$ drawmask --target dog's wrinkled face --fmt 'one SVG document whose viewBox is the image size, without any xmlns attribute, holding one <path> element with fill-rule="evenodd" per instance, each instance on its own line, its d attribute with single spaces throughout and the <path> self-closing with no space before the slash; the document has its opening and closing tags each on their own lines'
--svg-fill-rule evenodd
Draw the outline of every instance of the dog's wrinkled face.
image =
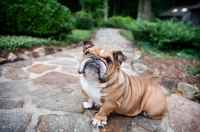
<svg viewBox="0 0 200 132">
<path fill-rule="evenodd" d="M 94 44 L 90 41 L 84 41 L 80 43 L 84 45 L 83 50 L 83 54 L 81 57 L 81 63 L 78 71 L 80 75 L 81 74 L 83 73 L 84 75 L 85 76 L 91 80 L 98 80 L 101 82 L 106 82 L 107 75 L 108 77 L 116 67 L 121 65 L 122 61 L 125 61 L 126 59 L 126 58 L 121 51 L 117 51 L 113 52 L 107 49 L 100 47 L 94 46 Z"/>
</svg>

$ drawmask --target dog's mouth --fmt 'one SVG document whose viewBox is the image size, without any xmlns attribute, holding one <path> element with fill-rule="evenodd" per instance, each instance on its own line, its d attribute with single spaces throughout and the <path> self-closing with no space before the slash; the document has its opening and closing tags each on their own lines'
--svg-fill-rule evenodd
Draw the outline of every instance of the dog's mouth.
<svg viewBox="0 0 200 132">
<path fill-rule="evenodd" d="M 86 68 L 89 64 L 90 65 L 99 69 L 100 66 L 96 63 L 94 62 L 90 63 L 89 63 L 85 65 Z"/>
<path fill-rule="evenodd" d="M 107 80 L 105 79 L 106 73 L 106 67 L 104 63 L 99 59 L 98 60 L 93 58 L 88 58 L 84 60 L 81 64 L 79 70 L 79 74 L 80 74 L 84 73 L 86 77 L 88 77 L 92 80 L 97 79 L 101 81 L 101 82 L 105 82 Z"/>
<path fill-rule="evenodd" d="M 100 73 L 99 75 L 100 71 L 100 66 L 94 62 L 90 63 L 85 64 L 84 71 L 84 72 L 86 76 L 91 78 L 92 79 L 96 79 L 94 78 L 100 79 Z"/>
</svg>

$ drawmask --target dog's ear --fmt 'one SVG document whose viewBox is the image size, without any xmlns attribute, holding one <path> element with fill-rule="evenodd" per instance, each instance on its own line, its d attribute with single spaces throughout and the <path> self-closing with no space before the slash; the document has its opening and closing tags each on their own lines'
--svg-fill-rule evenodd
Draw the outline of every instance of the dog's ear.
<svg viewBox="0 0 200 132">
<path fill-rule="evenodd" d="M 113 56 L 115 61 L 118 66 L 120 66 L 122 63 L 123 60 L 124 62 L 128 59 L 127 58 L 121 51 L 113 51 Z"/>
<path fill-rule="evenodd" d="M 86 40 L 87 41 L 82 41 L 78 44 L 81 45 L 83 45 L 83 50 L 82 51 L 84 52 L 89 48 L 93 47 L 94 45 L 92 41 Z"/>
</svg>

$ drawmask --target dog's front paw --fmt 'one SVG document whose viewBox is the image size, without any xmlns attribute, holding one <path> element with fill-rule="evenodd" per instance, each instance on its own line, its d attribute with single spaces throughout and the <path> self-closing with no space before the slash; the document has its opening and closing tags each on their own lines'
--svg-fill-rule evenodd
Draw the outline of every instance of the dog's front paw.
<svg viewBox="0 0 200 132">
<path fill-rule="evenodd" d="M 95 103 L 94 106 L 96 109 L 101 109 L 99 108 L 103 105 L 99 103 Z"/>
<path fill-rule="evenodd" d="M 99 127 L 103 127 L 108 124 L 107 123 L 106 121 L 102 121 L 94 119 L 92 119 L 92 123 L 94 127 L 97 126 L 97 128 Z"/>
<path fill-rule="evenodd" d="M 93 106 L 93 104 L 88 102 L 84 102 L 83 104 L 83 108 L 88 109 L 92 108 Z"/>
</svg>

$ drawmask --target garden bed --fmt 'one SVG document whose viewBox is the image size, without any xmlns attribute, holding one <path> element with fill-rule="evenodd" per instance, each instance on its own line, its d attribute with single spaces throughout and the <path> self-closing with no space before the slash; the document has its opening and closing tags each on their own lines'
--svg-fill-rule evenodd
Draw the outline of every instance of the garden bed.
<svg viewBox="0 0 200 132">
<path fill-rule="evenodd" d="M 144 76 L 147 76 L 157 83 L 159 84 L 164 80 L 168 80 L 166 79 L 179 81 L 183 82 L 196 86 L 200 89 L 200 73 L 195 74 L 197 75 L 192 75 L 192 73 L 195 73 L 197 69 L 189 69 L 188 66 L 196 66 L 194 65 L 200 64 L 200 60 L 190 59 L 181 58 L 177 57 L 171 57 L 159 58 L 155 58 L 149 55 L 144 55 L 142 56 L 143 62 L 146 66 L 147 65 L 149 70 L 143 73 Z"/>
</svg>

